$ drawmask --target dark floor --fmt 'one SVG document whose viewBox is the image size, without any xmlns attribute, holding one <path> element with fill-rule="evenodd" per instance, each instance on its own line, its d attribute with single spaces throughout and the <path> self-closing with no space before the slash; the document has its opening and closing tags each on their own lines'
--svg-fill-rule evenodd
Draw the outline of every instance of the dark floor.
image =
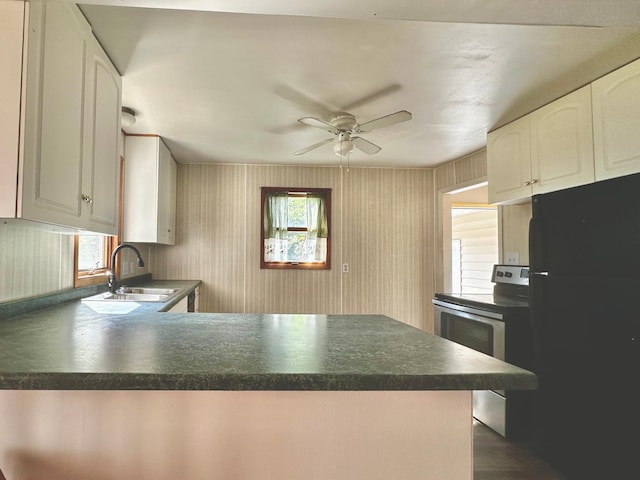
<svg viewBox="0 0 640 480">
<path fill-rule="evenodd" d="M 524 442 L 514 442 L 508 441 L 481 423 L 474 420 L 474 480 L 567 480 L 567 477 L 561 474 L 535 455 L 530 445 Z"/>
</svg>

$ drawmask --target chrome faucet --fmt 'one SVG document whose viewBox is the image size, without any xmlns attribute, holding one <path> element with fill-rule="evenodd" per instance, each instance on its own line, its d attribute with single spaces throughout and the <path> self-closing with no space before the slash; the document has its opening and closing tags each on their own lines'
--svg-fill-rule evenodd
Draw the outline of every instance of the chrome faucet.
<svg viewBox="0 0 640 480">
<path fill-rule="evenodd" d="M 115 265 L 116 255 L 121 249 L 126 248 L 132 249 L 137 255 L 137 262 L 139 267 L 144 267 L 144 262 L 142 258 L 140 253 L 136 247 L 130 244 L 120 244 L 112 251 L 111 257 L 110 268 L 108 278 L 108 287 L 110 293 L 115 293 L 115 282 L 116 284 Z"/>
</svg>

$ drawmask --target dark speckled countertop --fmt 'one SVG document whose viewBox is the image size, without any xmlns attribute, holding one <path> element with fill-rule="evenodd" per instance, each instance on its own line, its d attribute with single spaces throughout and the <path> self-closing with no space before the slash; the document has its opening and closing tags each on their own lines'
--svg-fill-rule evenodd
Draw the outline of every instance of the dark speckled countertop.
<svg viewBox="0 0 640 480">
<path fill-rule="evenodd" d="M 535 389 L 538 382 L 534 374 L 381 315 L 286 315 L 183 313 L 161 313 L 169 306 L 155 303 L 143 304 L 129 313 L 96 311 L 85 303 L 76 300 L 0 321 L 0 388 L 7 389 L 274 390 L 414 390 Z M 195 288 L 199 282 L 181 284 L 176 286 Z M 167 286 L 167 281 L 152 284 Z"/>
</svg>

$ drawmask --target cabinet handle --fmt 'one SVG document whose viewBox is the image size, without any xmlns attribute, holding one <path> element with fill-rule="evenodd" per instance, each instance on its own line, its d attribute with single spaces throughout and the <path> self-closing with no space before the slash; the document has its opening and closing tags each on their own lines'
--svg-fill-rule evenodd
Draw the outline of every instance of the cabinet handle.
<svg viewBox="0 0 640 480">
<path fill-rule="evenodd" d="M 524 184 L 524 186 L 528 186 L 533 182 L 528 181 L 527 180 Z"/>
<path fill-rule="evenodd" d="M 92 204 L 93 202 L 93 200 L 91 196 L 85 194 L 81 194 L 81 196 L 82 200 L 88 203 L 88 204 Z"/>
<path fill-rule="evenodd" d="M 537 183 L 537 179 L 532 179 L 530 183 L 533 184 Z"/>
</svg>

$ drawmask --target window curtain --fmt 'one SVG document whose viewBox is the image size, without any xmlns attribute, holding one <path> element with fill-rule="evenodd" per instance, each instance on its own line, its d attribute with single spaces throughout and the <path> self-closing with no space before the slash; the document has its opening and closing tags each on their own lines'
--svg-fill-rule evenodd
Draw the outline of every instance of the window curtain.
<svg viewBox="0 0 640 480">
<path fill-rule="evenodd" d="M 267 262 L 286 262 L 288 249 L 288 236 L 287 232 L 288 224 L 288 192 L 273 192 L 265 194 L 264 215 L 264 260 Z"/>
<path fill-rule="evenodd" d="M 304 237 L 302 248 L 296 248 L 296 258 L 289 258 L 289 251 L 290 243 L 288 235 L 288 192 L 271 192 L 265 194 L 264 215 L 263 223 L 264 233 L 264 261 L 269 262 L 286 262 L 290 261 L 321 262 L 326 262 L 328 234 L 328 222 L 325 195 L 309 193 L 306 197 L 305 211 L 307 230 Z"/>
<path fill-rule="evenodd" d="M 328 226 L 326 203 L 324 195 L 318 194 L 307 194 L 306 210 L 308 231 L 306 240 L 308 247 L 309 256 L 311 261 L 325 261 L 327 250 Z"/>
</svg>

